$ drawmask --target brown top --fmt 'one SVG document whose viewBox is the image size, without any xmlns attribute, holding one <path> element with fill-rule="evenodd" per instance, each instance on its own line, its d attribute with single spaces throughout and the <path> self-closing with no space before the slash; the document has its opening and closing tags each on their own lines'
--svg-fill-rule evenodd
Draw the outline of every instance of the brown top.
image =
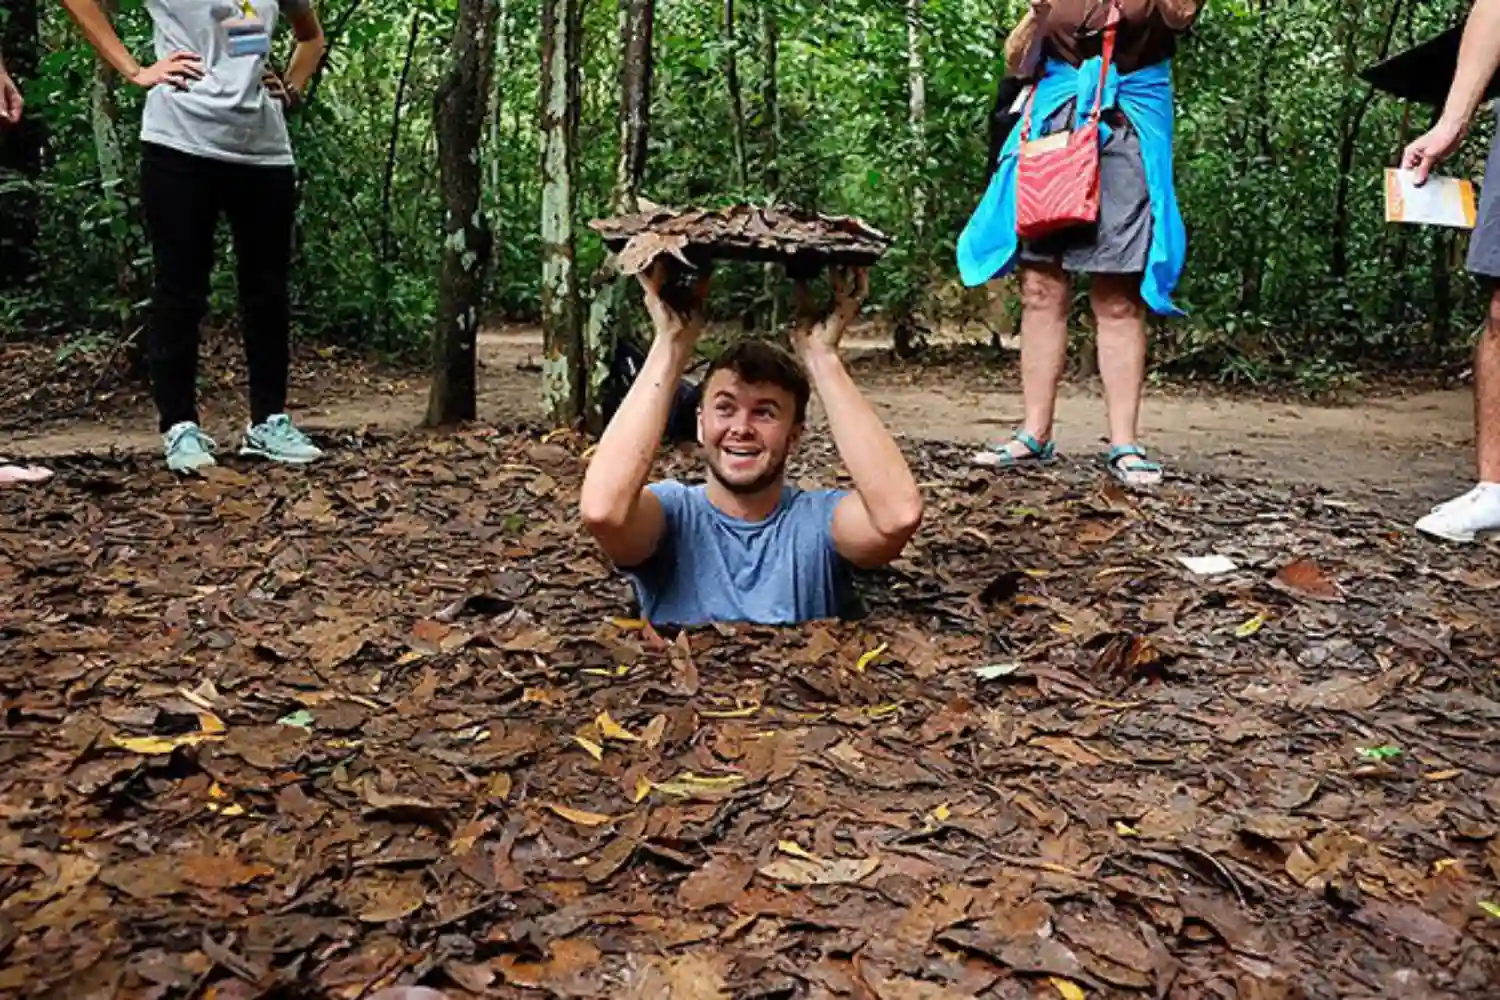
<svg viewBox="0 0 1500 1000">
<path fill-rule="evenodd" d="M 1055 57 L 1075 66 L 1102 53 L 1103 28 L 1108 16 L 1109 0 L 1052 0 L 1034 3 L 1033 8 L 1013 32 L 1006 46 L 1007 70 L 1012 73 L 1032 68 L 1022 65 L 1036 35 L 1040 31 L 1040 58 Z M 1192 26 L 1201 8 L 1202 0 L 1120 0 L 1121 16 L 1116 45 L 1115 64 L 1120 73 L 1129 73 L 1173 57 L 1178 36 Z"/>
</svg>

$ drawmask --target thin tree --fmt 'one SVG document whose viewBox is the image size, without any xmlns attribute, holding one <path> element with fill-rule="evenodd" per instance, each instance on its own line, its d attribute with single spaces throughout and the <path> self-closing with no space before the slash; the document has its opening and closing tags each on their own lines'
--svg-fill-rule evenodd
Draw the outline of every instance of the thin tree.
<svg viewBox="0 0 1500 1000">
<path fill-rule="evenodd" d="M 636 212 L 647 159 L 654 55 L 653 50 L 655 0 L 620 0 L 621 99 L 615 185 L 611 202 L 614 213 Z M 600 288 L 590 307 L 585 340 L 588 372 L 586 422 L 589 431 L 597 433 L 603 430 L 602 406 L 604 383 L 618 339 L 629 335 L 624 297 L 628 284 L 619 280 L 593 284 Z"/>
<path fill-rule="evenodd" d="M 576 166 L 578 157 L 579 79 L 582 0 L 542 0 L 541 121 L 543 134 L 541 235 L 543 260 L 541 297 L 544 350 L 542 402 L 546 417 L 556 426 L 572 425 L 583 414 L 586 385 L 586 360 L 583 342 L 573 222 L 576 203 Z"/>
<path fill-rule="evenodd" d="M 432 427 L 475 419 L 477 408 L 477 342 L 493 240 L 481 202 L 482 144 L 494 59 L 494 35 L 498 12 L 496 0 L 459 0 L 451 63 L 435 97 L 435 123 L 444 210 L 443 231 L 445 236 L 439 279 L 439 298 L 432 344 L 432 380 L 425 423 Z"/>
</svg>

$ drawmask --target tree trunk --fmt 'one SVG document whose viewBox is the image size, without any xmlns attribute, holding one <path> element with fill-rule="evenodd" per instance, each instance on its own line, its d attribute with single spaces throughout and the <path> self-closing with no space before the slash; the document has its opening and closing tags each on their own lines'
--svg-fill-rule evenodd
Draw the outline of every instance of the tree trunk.
<svg viewBox="0 0 1500 1000">
<path fill-rule="evenodd" d="M 909 99 L 908 123 L 911 135 L 912 150 L 911 201 L 911 223 L 920 246 L 926 223 L 926 207 L 925 176 L 927 153 L 925 137 L 926 111 L 925 74 L 922 44 L 922 28 L 923 0 L 908 0 L 906 14 Z"/>
<path fill-rule="evenodd" d="M 382 268 L 389 268 L 393 254 L 392 243 L 391 209 L 395 171 L 398 154 L 400 131 L 406 92 L 409 82 L 421 25 L 420 15 L 414 13 L 411 20 L 404 62 L 395 93 L 385 167 L 382 180 L 380 247 Z M 462 26 L 463 14 L 461 9 L 458 15 Z"/>
<path fill-rule="evenodd" d="M 1353 105 L 1351 113 L 1346 116 L 1339 154 L 1332 237 L 1331 276 L 1336 282 L 1344 280 L 1348 273 L 1349 203 L 1352 171 L 1361 127 L 1376 92 L 1366 86 L 1364 95 Z M 1346 77 L 1352 81 L 1358 68 L 1357 50 L 1358 28 L 1363 23 L 1357 8 L 1349 28 L 1349 36 L 1345 52 Z M 1402 0 L 1394 0 L 1376 59 L 1383 60 L 1388 56 L 1401 13 Z"/>
<path fill-rule="evenodd" d="M 91 121 L 101 189 L 104 199 L 112 205 L 110 239 L 115 262 L 115 292 L 113 302 L 116 336 L 126 344 L 126 355 L 132 375 L 144 374 L 144 350 L 139 338 L 131 339 L 131 304 L 138 297 L 132 294 L 134 279 L 128 235 L 132 206 L 124 176 L 124 162 L 119 132 L 119 110 L 116 92 L 117 74 L 104 60 L 95 59 L 90 91 Z M 118 10 L 117 0 L 100 0 L 100 7 L 105 16 L 113 22 Z"/>
<path fill-rule="evenodd" d="M 489 164 L 489 180 L 488 187 L 492 195 L 498 196 L 502 190 L 504 177 L 502 153 L 504 121 L 504 83 L 494 88 L 492 109 L 490 115 L 488 160 Z M 498 7 L 495 54 L 492 58 L 492 68 L 499 66 L 502 54 L 510 50 L 510 19 L 509 0 L 498 0 Z"/>
<path fill-rule="evenodd" d="M 776 203 L 780 198 L 780 114 L 778 92 L 779 24 L 774 0 L 758 0 L 758 7 L 762 54 L 762 76 L 761 97 L 764 126 L 764 165 L 763 178 L 769 202 Z M 777 265 L 766 264 L 763 269 L 763 299 L 766 304 L 768 316 L 768 329 L 773 332 L 780 327 L 780 298 L 778 294 Z"/>
<path fill-rule="evenodd" d="M 908 79 L 909 98 L 908 119 L 911 146 L 909 199 L 914 251 L 909 288 L 894 330 L 894 351 L 900 357 L 909 358 L 919 353 L 924 339 L 919 316 L 922 298 L 927 279 L 925 246 L 926 210 L 925 174 L 927 159 L 925 135 L 926 113 L 925 74 L 922 46 L 922 26 L 923 0 L 908 0 L 906 10 Z"/>
<path fill-rule="evenodd" d="M 476 345 L 493 242 L 481 201 L 482 162 L 481 152 L 494 59 L 494 34 L 498 9 L 495 0 L 460 0 L 452 44 L 452 63 L 436 95 L 434 113 L 444 209 L 444 245 L 439 281 L 439 295 L 432 349 L 433 376 L 425 422 L 430 427 L 474 420 L 477 410 Z"/>
<path fill-rule="evenodd" d="M 735 17 L 735 0 L 724 0 L 723 15 L 723 28 L 726 51 L 725 72 L 731 112 L 731 136 L 733 149 L 736 186 L 742 190 L 748 185 L 748 156 L 746 148 L 743 97 L 738 68 L 738 47 Z"/>
<path fill-rule="evenodd" d="M 655 0 L 620 0 L 621 97 L 615 186 L 611 208 L 616 213 L 636 212 L 647 159 L 654 66 L 653 48 Z M 617 342 L 629 334 L 625 298 L 630 282 L 597 278 L 592 284 L 599 289 L 590 306 L 584 345 L 588 375 L 586 390 L 585 426 L 590 433 L 601 433 L 604 427 L 604 394 Z"/>
<path fill-rule="evenodd" d="M 579 77 L 582 0 L 542 0 L 542 60 L 541 119 L 543 135 L 541 236 L 543 260 L 541 299 L 544 344 L 543 401 L 545 415 L 556 426 L 572 425 L 584 412 L 586 377 L 573 226 L 579 113 Z"/>
<path fill-rule="evenodd" d="M 18 126 L 0 131 L 0 184 L 9 188 L 0 200 L 0 293 L 22 290 L 34 278 L 39 268 L 36 250 L 39 227 L 40 199 L 38 185 L 47 135 L 34 98 L 31 106 Z M 6 4 L 8 15 L 0 32 L 0 46 L 9 73 L 23 88 L 37 77 L 40 50 L 38 0 L 13 0 Z"/>
</svg>

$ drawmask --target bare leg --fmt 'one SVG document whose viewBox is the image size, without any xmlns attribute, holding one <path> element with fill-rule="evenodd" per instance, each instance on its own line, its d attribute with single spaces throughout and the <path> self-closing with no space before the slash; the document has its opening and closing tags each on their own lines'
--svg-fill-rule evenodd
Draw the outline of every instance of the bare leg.
<svg viewBox="0 0 1500 1000">
<path fill-rule="evenodd" d="M 1022 263 L 1020 267 L 1022 307 L 1021 330 L 1021 374 L 1025 413 L 1023 430 L 1044 445 L 1052 438 L 1055 403 L 1066 360 L 1070 285 L 1068 275 L 1056 264 Z M 1018 440 L 992 445 L 994 450 L 1017 459 L 1029 456 L 1029 449 Z M 976 457 L 982 464 L 997 464 L 995 451 Z"/>
<path fill-rule="evenodd" d="M 1475 364 L 1475 412 L 1479 478 L 1482 483 L 1500 484 L 1500 282 L 1492 293 L 1487 326 L 1476 349 Z"/>
<path fill-rule="evenodd" d="M 1416 523 L 1417 529 L 1425 534 L 1459 543 L 1473 542 L 1480 534 L 1500 532 L 1500 283 L 1492 294 L 1487 324 L 1475 351 L 1475 417 L 1479 484 L 1470 492 L 1438 506 Z"/>
<path fill-rule="evenodd" d="M 1139 439 L 1139 414 L 1145 376 L 1147 348 L 1144 305 L 1139 294 L 1139 277 L 1131 275 L 1093 275 L 1091 286 L 1091 303 L 1097 326 L 1097 351 L 1107 410 L 1111 446 L 1135 445 Z M 1159 480 L 1160 474 L 1145 459 L 1127 456 L 1118 463 L 1132 483 L 1148 484 Z"/>
</svg>

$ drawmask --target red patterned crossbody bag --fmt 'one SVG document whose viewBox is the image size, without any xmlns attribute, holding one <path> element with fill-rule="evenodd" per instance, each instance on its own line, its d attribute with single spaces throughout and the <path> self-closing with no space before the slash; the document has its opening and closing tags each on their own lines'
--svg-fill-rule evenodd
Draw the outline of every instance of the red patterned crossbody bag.
<svg viewBox="0 0 1500 1000">
<path fill-rule="evenodd" d="M 1100 150 L 1099 131 L 1103 94 L 1113 57 L 1120 15 L 1119 0 L 1111 0 L 1104 32 L 1101 72 L 1092 112 L 1083 126 L 1031 140 L 1035 87 L 1027 103 L 1020 140 L 1016 189 L 1017 236 L 1027 240 L 1035 240 L 1075 226 L 1095 224 L 1098 220 L 1100 189 Z"/>
</svg>

